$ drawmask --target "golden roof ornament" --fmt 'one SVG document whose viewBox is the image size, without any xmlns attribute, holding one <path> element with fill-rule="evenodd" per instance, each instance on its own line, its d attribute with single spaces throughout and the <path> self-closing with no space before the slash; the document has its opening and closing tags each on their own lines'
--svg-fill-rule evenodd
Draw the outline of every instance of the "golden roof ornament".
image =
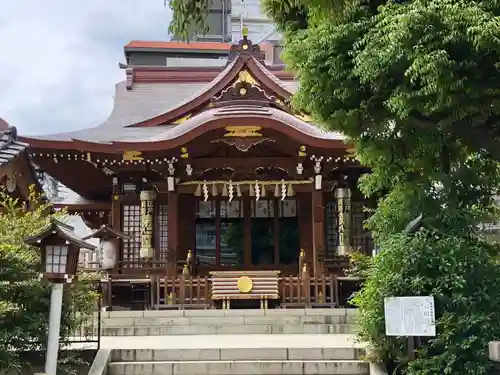
<svg viewBox="0 0 500 375">
<path fill-rule="evenodd" d="M 249 54 L 253 57 L 260 62 L 264 64 L 265 62 L 265 55 L 260 49 L 259 45 L 254 45 L 251 40 L 248 39 L 249 30 L 246 26 L 242 26 L 242 39 L 238 43 L 231 46 L 228 59 L 229 64 L 241 55 L 245 54 Z"/>
</svg>

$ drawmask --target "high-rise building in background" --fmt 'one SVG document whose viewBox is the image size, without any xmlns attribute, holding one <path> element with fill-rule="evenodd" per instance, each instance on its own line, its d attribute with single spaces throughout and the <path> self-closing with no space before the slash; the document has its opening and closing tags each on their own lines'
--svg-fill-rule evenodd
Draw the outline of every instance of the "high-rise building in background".
<svg viewBox="0 0 500 375">
<path fill-rule="evenodd" d="M 278 44 L 281 39 L 281 35 L 277 33 L 274 24 L 263 13 L 261 7 L 261 0 L 213 0 L 212 6 L 207 17 L 207 22 L 209 26 L 208 32 L 204 34 L 200 31 L 194 31 L 190 39 L 194 41 L 221 42 L 237 42 L 241 37 L 242 26 L 246 26 L 249 31 L 249 39 L 256 43 L 260 43 L 265 41 Z"/>
<path fill-rule="evenodd" d="M 281 35 L 276 32 L 275 26 L 271 20 L 264 15 L 261 6 L 261 0 L 231 0 L 231 25 L 232 41 L 238 41 L 241 37 L 241 31 L 243 25 L 247 27 L 249 32 L 248 36 L 250 40 L 257 44 L 265 41 L 277 44 L 281 41 Z"/>
</svg>

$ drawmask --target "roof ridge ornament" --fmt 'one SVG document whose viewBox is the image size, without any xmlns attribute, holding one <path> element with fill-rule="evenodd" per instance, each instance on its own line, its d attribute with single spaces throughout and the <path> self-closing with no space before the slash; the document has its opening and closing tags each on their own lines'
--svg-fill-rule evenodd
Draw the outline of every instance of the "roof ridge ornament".
<svg viewBox="0 0 500 375">
<path fill-rule="evenodd" d="M 241 55 L 249 55 L 255 58 L 258 62 L 264 63 L 265 59 L 265 54 L 261 50 L 259 45 L 257 44 L 254 45 L 251 40 L 248 39 L 248 28 L 243 26 L 242 31 L 242 39 L 239 40 L 238 44 L 233 44 L 230 49 L 228 59 L 229 64 Z"/>
</svg>

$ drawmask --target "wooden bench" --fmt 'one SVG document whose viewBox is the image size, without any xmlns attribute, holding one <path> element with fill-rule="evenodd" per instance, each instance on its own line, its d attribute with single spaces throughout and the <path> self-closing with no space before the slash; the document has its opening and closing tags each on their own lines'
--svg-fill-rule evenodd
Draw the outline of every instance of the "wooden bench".
<svg viewBox="0 0 500 375">
<path fill-rule="evenodd" d="M 222 309 L 230 309 L 230 300 L 260 300 L 262 309 L 268 309 L 268 300 L 275 300 L 279 299 L 279 277 L 280 271 L 216 271 L 210 273 L 212 286 L 211 291 L 211 297 L 213 301 L 222 300 Z"/>
</svg>

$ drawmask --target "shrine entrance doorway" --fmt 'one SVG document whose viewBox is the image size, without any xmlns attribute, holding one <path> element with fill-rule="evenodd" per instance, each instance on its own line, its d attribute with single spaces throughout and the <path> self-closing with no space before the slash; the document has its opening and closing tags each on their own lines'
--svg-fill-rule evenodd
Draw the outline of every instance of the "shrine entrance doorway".
<svg viewBox="0 0 500 375">
<path fill-rule="evenodd" d="M 213 199 L 205 201 L 201 199 L 197 200 L 196 205 L 195 234 L 196 238 L 194 253 L 201 270 L 209 271 L 218 270 L 242 270 L 275 269 L 296 274 L 300 249 L 299 218 L 297 214 L 297 200 L 292 197 L 282 200 L 278 198 L 264 198 L 257 200 L 246 197 L 240 197 L 231 201 L 221 196 L 220 199 Z"/>
</svg>

